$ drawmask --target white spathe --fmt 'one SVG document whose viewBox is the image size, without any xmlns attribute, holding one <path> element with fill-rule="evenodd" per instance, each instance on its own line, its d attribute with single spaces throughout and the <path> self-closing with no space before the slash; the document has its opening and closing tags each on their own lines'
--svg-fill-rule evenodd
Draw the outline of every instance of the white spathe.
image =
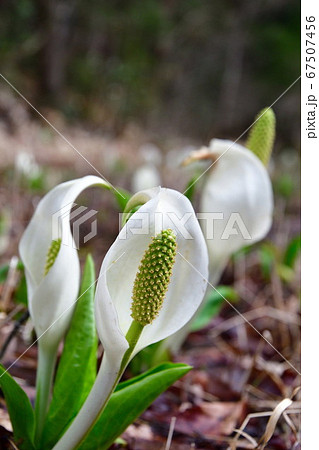
<svg viewBox="0 0 319 450">
<path fill-rule="evenodd" d="M 251 245 L 265 237 L 271 227 L 273 211 L 273 195 L 271 181 L 267 170 L 260 160 L 249 150 L 240 145 L 228 140 L 212 139 L 209 148 L 199 150 L 202 155 L 206 149 L 215 162 L 209 171 L 201 196 L 200 213 L 217 214 L 209 219 L 202 222 L 210 259 L 210 280 L 213 284 L 218 280 L 230 256 L 244 246 Z"/>
<path fill-rule="evenodd" d="M 19 248 L 20 255 L 25 268 L 27 286 L 29 311 L 38 337 L 42 347 L 54 348 L 60 342 L 69 326 L 79 289 L 80 281 L 80 268 L 78 255 L 70 227 L 70 211 L 77 196 L 85 189 L 94 185 L 110 186 L 102 179 L 95 176 L 88 176 L 66 182 L 58 185 L 45 195 L 39 203 L 30 222 L 25 231 L 20 241 Z M 61 247 L 54 263 L 45 276 L 45 269 L 47 254 L 53 239 L 61 238 Z"/>
<path fill-rule="evenodd" d="M 162 188 L 157 188 L 141 192 L 132 197 L 131 203 L 148 195 L 148 200 L 128 221 L 107 254 L 103 262 L 96 292 L 96 317 L 98 333 L 108 355 L 112 350 L 113 339 L 110 339 L 110 324 L 105 322 L 105 317 L 115 317 L 112 323 L 117 330 L 118 336 L 125 336 L 132 321 L 130 314 L 130 309 L 133 286 L 137 271 L 145 251 L 151 242 L 151 237 L 166 229 L 171 229 L 176 233 L 177 243 L 177 254 L 172 276 L 162 309 L 153 323 L 145 327 L 135 349 L 134 355 L 143 348 L 172 334 L 189 321 L 199 307 L 206 289 L 208 258 L 204 238 L 190 201 L 180 193 L 174 190 Z M 183 217 L 188 217 L 187 222 L 183 223 Z M 145 234 L 138 233 L 145 230 Z M 196 267 L 197 273 L 192 266 Z"/>
<path fill-rule="evenodd" d="M 70 427 L 55 446 L 53 450 L 66 450 L 75 448 L 85 435 L 87 429 L 91 426 L 105 405 L 116 384 L 121 368 L 122 359 L 129 346 L 125 336 L 132 322 L 131 309 L 133 285 L 141 260 L 153 237 L 163 230 L 170 229 L 176 234 L 177 246 L 177 253 L 172 275 L 162 308 L 153 323 L 145 326 L 135 348 L 131 358 L 140 350 L 173 334 L 185 325 L 192 317 L 202 302 L 206 289 L 208 273 L 208 255 L 204 238 L 190 201 L 180 193 L 174 190 L 162 188 L 153 188 L 135 194 L 129 202 L 130 209 L 137 205 L 144 204 L 128 220 L 104 258 L 98 280 L 95 298 L 95 315 L 98 334 L 104 348 L 103 360 L 95 383 L 86 401 Z"/>
<path fill-rule="evenodd" d="M 212 286 L 217 286 L 222 273 L 231 255 L 245 246 L 252 245 L 265 237 L 271 227 L 273 211 L 273 195 L 271 181 L 267 170 L 263 164 L 253 152 L 240 145 L 228 140 L 213 139 L 208 147 L 204 147 L 191 153 L 184 163 L 188 164 L 194 161 L 199 161 L 207 159 L 212 161 L 212 166 L 207 170 L 205 184 L 201 196 L 199 211 L 202 218 L 200 219 L 209 253 L 209 281 Z M 189 323 L 178 332 L 163 343 L 162 349 L 169 348 L 172 353 L 176 354 L 185 340 L 190 331 Z"/>
</svg>

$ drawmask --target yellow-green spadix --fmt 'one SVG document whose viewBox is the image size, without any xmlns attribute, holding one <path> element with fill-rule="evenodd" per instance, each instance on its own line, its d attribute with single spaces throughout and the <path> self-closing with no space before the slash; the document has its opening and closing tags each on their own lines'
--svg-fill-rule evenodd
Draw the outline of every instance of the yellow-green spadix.
<svg viewBox="0 0 319 450">
<path fill-rule="evenodd" d="M 259 112 L 255 120 L 255 122 L 249 131 L 248 138 L 246 142 L 246 147 L 252 151 L 263 163 L 266 167 L 268 163 L 272 153 L 274 143 L 275 135 L 276 118 L 274 113 L 272 109 L 268 107 Z"/>
<path fill-rule="evenodd" d="M 128 220 L 104 258 L 97 285 L 95 300 L 95 315 L 98 334 L 104 348 L 104 355 L 96 381 L 84 405 L 72 424 L 54 448 L 58 450 L 72 449 L 76 447 L 104 407 L 123 369 L 122 361 L 130 346 L 127 337 L 134 323 L 141 333 L 126 363 L 138 352 L 147 346 L 170 336 L 186 324 L 197 310 L 205 294 L 208 274 L 208 258 L 207 249 L 203 235 L 191 204 L 187 198 L 175 190 L 160 188 L 154 188 L 134 194 L 130 202 L 130 206 L 143 205 Z"/>
<path fill-rule="evenodd" d="M 172 273 L 173 266 L 176 258 L 176 237 L 170 228 L 161 232 L 154 238 L 145 252 L 140 265 L 134 282 L 133 289 L 131 311 L 131 317 L 143 326 L 150 324 L 156 319 L 162 306 L 169 284 Z"/>
</svg>

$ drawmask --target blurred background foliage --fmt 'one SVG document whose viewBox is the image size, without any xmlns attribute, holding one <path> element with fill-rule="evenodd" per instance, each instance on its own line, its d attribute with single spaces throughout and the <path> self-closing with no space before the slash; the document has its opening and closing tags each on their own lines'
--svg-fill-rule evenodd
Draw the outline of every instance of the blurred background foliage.
<svg viewBox="0 0 319 450">
<path fill-rule="evenodd" d="M 236 137 L 250 124 L 252 119 L 261 108 L 272 103 L 300 74 L 300 44 L 299 40 L 300 4 L 297 0 L 177 0 L 92 0 L 88 2 L 76 0 L 2 0 L 0 20 L 0 57 L 3 74 L 38 107 L 49 106 L 61 111 L 69 121 L 82 120 L 116 135 L 122 132 L 126 124 L 133 122 L 157 135 L 181 135 L 207 141 L 214 136 Z M 278 139 L 286 145 L 299 146 L 299 86 L 295 86 L 290 94 L 283 97 L 275 108 L 278 120 Z"/>
<path fill-rule="evenodd" d="M 213 137 L 246 140 L 244 132 L 252 123 L 258 112 L 278 99 L 274 106 L 277 123 L 274 153 L 269 168 L 274 187 L 276 207 L 274 233 L 283 225 L 284 229 L 275 245 L 281 247 L 278 255 L 268 247 L 261 250 L 261 260 L 271 266 L 281 267 L 285 248 L 289 240 L 299 234 L 300 180 L 300 87 L 299 82 L 282 95 L 300 75 L 300 3 L 296 0 L 117 0 L 92 0 L 88 2 L 76 0 L 2 0 L 0 19 L 0 50 L 1 74 L 54 125 L 55 131 L 0 77 L 0 248 L 1 260 L 5 262 L 17 252 L 17 243 L 40 196 L 59 182 L 94 172 L 94 166 L 114 185 L 131 192 L 140 190 L 135 181 L 136 175 L 158 176 L 156 183 L 182 191 L 205 170 L 206 165 L 188 169 L 180 167 L 180 163 L 191 150 L 207 144 Z M 105 249 L 105 235 L 110 245 L 118 232 L 118 223 L 109 212 L 120 208 L 110 197 L 101 205 L 96 197 L 90 205 L 100 212 L 103 229 L 101 249 Z M 203 178 L 196 185 L 193 204 L 198 204 Z M 93 239 L 92 248 L 98 244 Z"/>
</svg>

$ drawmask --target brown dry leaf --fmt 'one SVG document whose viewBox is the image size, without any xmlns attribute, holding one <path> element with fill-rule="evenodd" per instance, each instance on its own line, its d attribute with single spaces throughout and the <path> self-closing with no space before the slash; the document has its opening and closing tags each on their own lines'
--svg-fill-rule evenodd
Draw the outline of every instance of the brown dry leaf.
<svg viewBox="0 0 319 450">
<path fill-rule="evenodd" d="M 266 429 L 264 434 L 260 440 L 260 448 L 264 450 L 266 443 L 270 440 L 273 435 L 276 428 L 277 423 L 284 411 L 293 403 L 291 399 L 287 398 L 285 398 L 277 405 L 269 419 L 268 423 L 267 424 Z"/>
<path fill-rule="evenodd" d="M 178 415 L 175 426 L 175 430 L 190 435 L 199 435 L 204 436 L 207 438 L 231 434 L 237 424 L 241 421 L 244 414 L 245 408 L 244 402 L 202 402 L 200 406 L 190 408 Z"/>
</svg>

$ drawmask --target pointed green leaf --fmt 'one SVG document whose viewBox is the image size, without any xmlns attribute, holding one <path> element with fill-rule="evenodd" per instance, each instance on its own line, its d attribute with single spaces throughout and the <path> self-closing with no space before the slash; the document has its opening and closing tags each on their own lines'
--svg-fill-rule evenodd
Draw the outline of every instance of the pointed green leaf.
<svg viewBox="0 0 319 450">
<path fill-rule="evenodd" d="M 284 261 L 283 259 L 284 264 L 290 268 L 294 268 L 295 263 L 300 253 L 301 247 L 301 237 L 299 236 L 295 236 L 289 243 L 286 249 L 284 256 Z"/>
<path fill-rule="evenodd" d="M 1 283 L 5 282 L 9 271 L 9 265 L 7 264 L 0 266 L 0 283 Z"/>
<path fill-rule="evenodd" d="M 125 430 L 136 418 L 140 416 L 145 409 L 163 392 L 172 384 L 188 372 L 192 368 L 184 364 L 165 363 L 154 368 L 145 373 L 125 382 L 119 384 L 98 421 L 79 448 L 79 450 L 106 449 L 113 443 L 116 438 L 122 434 Z"/>
<path fill-rule="evenodd" d="M 193 175 L 187 184 L 184 194 L 190 201 L 192 201 L 194 197 L 196 185 L 196 183 L 199 178 L 199 174 L 197 173 Z"/>
<path fill-rule="evenodd" d="M 0 364 L 0 386 L 4 394 L 13 429 L 14 439 L 19 449 L 24 450 L 30 450 L 34 449 L 33 441 L 35 425 L 34 418 L 34 412 L 30 402 L 25 392 L 9 374 L 4 367 Z"/>
<path fill-rule="evenodd" d="M 93 384 L 96 376 L 97 352 L 97 340 L 94 316 L 94 309 L 95 273 L 93 260 L 89 254 L 86 262 L 79 296 L 69 332 L 66 337 L 64 348 L 59 365 L 54 386 L 53 396 L 44 430 L 41 449 L 50 448 L 54 445 L 69 423 L 75 416 L 81 407 Z"/>
<path fill-rule="evenodd" d="M 125 208 L 127 203 L 131 197 L 132 196 L 131 193 L 130 193 L 124 189 L 120 188 L 116 188 L 116 191 L 114 188 L 113 193 L 120 209 L 123 212 Z"/>
<path fill-rule="evenodd" d="M 149 369 L 157 366 L 163 363 L 170 362 L 171 358 L 167 349 L 163 349 L 163 340 L 150 345 L 142 350 L 134 357 L 129 366 L 130 372 L 134 375 L 138 375 L 145 371 Z"/>
<path fill-rule="evenodd" d="M 225 297 L 228 301 L 235 302 L 238 298 L 238 294 L 234 289 L 229 286 L 218 286 L 216 289 L 211 291 L 207 299 L 203 308 L 195 318 L 191 325 L 191 331 L 195 331 L 199 330 L 203 328 L 209 324 L 212 318 L 216 316 L 225 302 Z"/>
<path fill-rule="evenodd" d="M 278 249 L 274 245 L 267 242 L 261 244 L 259 249 L 258 250 L 259 257 L 260 261 L 260 266 L 263 277 L 268 280 L 270 279 L 273 268 L 276 266 L 278 258 Z"/>
</svg>

